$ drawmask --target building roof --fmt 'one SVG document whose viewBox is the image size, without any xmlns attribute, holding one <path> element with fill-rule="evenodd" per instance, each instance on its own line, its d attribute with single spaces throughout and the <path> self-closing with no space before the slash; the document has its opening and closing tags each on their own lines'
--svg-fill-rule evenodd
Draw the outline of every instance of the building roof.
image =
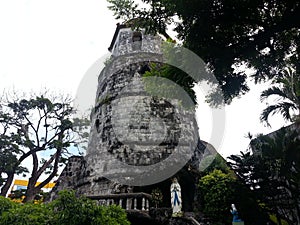
<svg viewBox="0 0 300 225">
<path fill-rule="evenodd" d="M 124 24 L 119 25 L 121 24 L 117 23 L 117 25 L 113 38 L 111 43 L 108 49 L 110 51 L 112 51 L 113 48 L 118 35 L 120 29 L 125 28 L 128 26 Z"/>
</svg>

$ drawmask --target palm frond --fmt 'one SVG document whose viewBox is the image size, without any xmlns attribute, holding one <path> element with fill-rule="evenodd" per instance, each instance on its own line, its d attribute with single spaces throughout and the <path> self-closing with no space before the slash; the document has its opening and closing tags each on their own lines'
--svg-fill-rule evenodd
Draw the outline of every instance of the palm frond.
<svg viewBox="0 0 300 225">
<path fill-rule="evenodd" d="M 267 124 L 269 126 L 268 120 L 269 116 L 277 113 L 282 115 L 285 120 L 292 122 L 294 118 L 298 117 L 300 110 L 300 79 L 293 65 L 287 65 L 285 69 L 281 71 L 280 75 L 275 78 L 273 84 L 274 85 L 261 93 L 260 98 L 261 102 L 265 100 L 271 96 L 275 96 L 279 98 L 274 99 L 277 103 L 271 105 L 264 109 L 260 116 L 260 121 Z"/>
<path fill-rule="evenodd" d="M 292 121 L 292 120 L 291 110 L 296 110 L 297 108 L 296 104 L 289 102 L 282 102 L 277 104 L 271 105 L 264 109 L 260 116 L 260 121 L 267 124 L 269 127 L 270 125 L 268 121 L 269 116 L 278 113 L 282 115 L 284 119 L 288 121 Z"/>
<path fill-rule="evenodd" d="M 284 99 L 289 99 L 289 96 L 282 90 L 278 87 L 270 87 L 272 88 L 268 88 L 268 89 L 263 91 L 260 96 L 260 100 L 263 101 L 269 97 L 275 95 L 280 97 Z"/>
</svg>

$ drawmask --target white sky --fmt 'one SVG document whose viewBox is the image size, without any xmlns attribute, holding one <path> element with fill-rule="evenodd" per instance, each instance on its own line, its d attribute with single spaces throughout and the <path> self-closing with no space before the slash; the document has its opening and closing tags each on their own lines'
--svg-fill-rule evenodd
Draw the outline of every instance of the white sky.
<svg viewBox="0 0 300 225">
<path fill-rule="evenodd" d="M 114 20 L 112 13 L 107 8 L 106 0 L 89 0 L 85 1 L 75 0 L 0 0 L 0 92 L 14 88 L 27 91 L 31 90 L 38 91 L 46 87 L 51 90 L 61 91 L 72 94 L 74 97 L 81 80 L 85 74 L 98 59 L 103 57 L 108 53 L 108 49 L 115 30 L 117 21 Z M 223 139 L 222 145 L 215 146 L 220 153 L 226 157 L 232 154 L 236 154 L 246 149 L 249 141 L 245 136 L 248 132 L 255 133 L 270 133 L 270 129 L 264 127 L 259 122 L 259 115 L 265 105 L 259 102 L 259 96 L 263 85 L 253 86 L 251 92 L 239 99 L 235 99 L 233 103 L 226 107 L 226 130 Z M 211 142 L 211 128 L 212 124 L 211 111 L 207 105 L 202 101 L 197 112 L 197 118 L 199 123 L 201 139 Z M 277 117 L 270 121 L 275 125 L 271 129 L 276 130 L 285 123 Z M 200 99 L 201 91 L 197 91 Z"/>
</svg>

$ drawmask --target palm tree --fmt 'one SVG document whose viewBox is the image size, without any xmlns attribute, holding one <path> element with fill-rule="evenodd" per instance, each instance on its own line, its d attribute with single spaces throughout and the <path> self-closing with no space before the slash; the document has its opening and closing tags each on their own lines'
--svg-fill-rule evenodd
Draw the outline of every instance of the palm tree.
<svg viewBox="0 0 300 225">
<path fill-rule="evenodd" d="M 278 98 L 276 99 L 277 103 L 269 105 L 265 108 L 261 114 L 260 118 L 261 122 L 265 122 L 269 127 L 270 125 L 268 121 L 269 116 L 278 113 L 280 113 L 286 121 L 293 122 L 297 119 L 299 119 L 300 111 L 300 79 L 298 75 L 293 68 L 289 67 L 281 74 L 281 76 L 275 79 L 272 87 L 268 88 L 267 90 L 263 91 L 260 97 L 262 102 L 263 101 L 272 96 L 277 96 Z"/>
<path fill-rule="evenodd" d="M 249 150 L 245 153 L 241 152 L 241 155 L 233 155 L 229 157 L 229 164 L 236 174 L 253 192 L 258 199 L 263 202 L 266 210 L 277 216 L 277 220 L 280 221 L 283 219 L 291 222 L 288 224 L 300 224 L 300 132 L 295 129 L 290 129 L 282 128 L 268 135 L 260 135 L 256 138 L 251 140 Z"/>
</svg>

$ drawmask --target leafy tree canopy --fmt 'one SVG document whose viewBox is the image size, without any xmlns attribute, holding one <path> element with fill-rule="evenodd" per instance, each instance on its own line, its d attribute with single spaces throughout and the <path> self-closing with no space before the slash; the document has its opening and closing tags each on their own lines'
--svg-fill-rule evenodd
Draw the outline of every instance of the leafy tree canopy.
<svg viewBox="0 0 300 225">
<path fill-rule="evenodd" d="M 106 0 L 112 4 L 108 7 L 113 10 L 117 19 L 129 20 L 133 18 L 139 18 L 134 25 L 144 27 L 150 32 L 158 32 L 168 37 L 166 33 L 168 25 L 174 25 L 179 38 L 187 48 L 193 51 L 201 57 L 216 77 L 223 91 L 225 102 L 230 103 L 233 98 L 247 92 L 248 90 L 246 69 L 251 68 L 254 72 L 253 77 L 257 82 L 278 77 L 287 64 L 291 65 L 299 76 L 300 66 L 299 62 L 300 44 L 299 34 L 300 22 L 298 16 L 300 12 L 300 4 L 298 0 L 285 1 L 281 0 L 231 0 L 227 1 L 219 0 L 141 0 L 144 4 L 140 7 L 135 0 Z"/>
<path fill-rule="evenodd" d="M 25 201 L 33 200 L 36 194 L 57 175 L 59 167 L 63 165 L 66 161 L 68 156 L 70 156 L 69 147 L 73 145 L 78 145 L 86 136 L 84 127 L 88 126 L 85 120 L 73 119 L 75 111 L 70 98 L 62 95 L 52 96 L 48 93 L 39 95 L 18 97 L 6 95 L 0 99 L 0 160 L 1 164 L 0 168 L 1 180 L 4 184 L 1 189 L 1 195 L 5 196 L 13 180 L 14 175 L 29 171 L 21 165 L 27 158 L 32 160 L 32 167 L 26 194 Z M 45 178 L 40 184 L 36 186 L 36 182 L 40 179 L 43 174 Z"/>
<path fill-rule="evenodd" d="M 203 212 L 212 219 L 216 222 L 221 222 L 226 223 L 230 222 L 231 218 L 229 210 L 230 209 L 230 205 L 233 201 L 233 197 L 234 189 L 235 178 L 230 175 L 231 174 L 226 174 L 219 170 L 215 170 L 210 173 L 199 180 L 199 189 L 202 194 L 202 198 Z"/>
</svg>

